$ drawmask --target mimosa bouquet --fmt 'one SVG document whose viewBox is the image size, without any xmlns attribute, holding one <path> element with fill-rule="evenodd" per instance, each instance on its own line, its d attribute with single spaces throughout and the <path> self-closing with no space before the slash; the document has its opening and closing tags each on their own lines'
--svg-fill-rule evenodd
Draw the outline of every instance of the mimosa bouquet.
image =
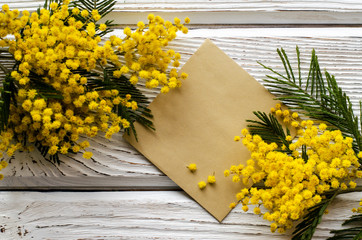
<svg viewBox="0 0 362 240">
<path fill-rule="evenodd" d="M 181 80 L 186 78 L 187 74 L 178 72 L 180 54 L 171 49 L 164 50 L 168 43 L 176 38 L 176 33 L 180 30 L 186 34 L 188 30 L 177 17 L 172 23 L 152 14 L 148 15 L 148 23 L 138 22 L 136 29 L 124 28 L 122 36 L 109 36 L 115 26 L 110 20 L 98 22 L 114 8 L 115 0 L 78 0 L 71 2 L 67 0 L 46 0 L 44 6 L 36 12 L 10 10 L 7 5 L 3 5 L 0 12 L 0 58 L 5 60 L 0 62 L 0 69 L 4 72 L 0 94 L 0 157 L 5 153 L 10 157 L 17 150 L 31 150 L 35 146 L 44 156 L 53 161 L 59 162 L 58 154 L 83 152 L 83 158 L 92 158 L 92 153 L 86 150 L 89 146 L 89 142 L 80 140 L 82 136 L 93 137 L 101 132 L 107 139 L 123 129 L 127 132 L 134 130 L 133 124 L 135 120 L 152 129 L 152 113 L 147 109 L 148 99 L 140 90 L 139 86 L 150 88 L 160 88 L 162 93 L 181 86 Z M 186 18 L 184 23 L 189 23 L 190 19 Z M 3 160 L 1 168 L 7 165 Z"/>
<path fill-rule="evenodd" d="M 289 109 L 278 104 L 272 108 L 270 113 L 254 112 L 258 120 L 248 120 L 248 129 L 242 129 L 242 136 L 235 136 L 235 141 L 242 141 L 243 145 L 250 151 L 251 156 L 245 165 L 236 165 L 225 171 L 226 176 L 232 175 L 232 182 L 241 182 L 254 185 L 250 188 L 243 188 L 236 196 L 236 202 L 229 206 L 233 208 L 240 202 L 244 211 L 248 211 L 250 205 L 256 205 L 253 209 L 254 213 L 271 222 L 271 232 L 278 230 L 281 233 L 295 227 L 292 240 L 311 239 L 328 206 L 338 195 L 353 192 L 362 192 L 362 186 L 357 185 L 362 177 L 362 148 L 361 115 L 356 117 L 349 98 L 338 85 L 334 77 L 327 72 L 323 74 L 320 69 L 317 56 L 313 50 L 308 76 L 303 79 L 300 63 L 300 53 L 297 47 L 297 72 L 293 69 L 285 51 L 277 49 L 285 70 L 283 74 L 263 65 L 267 69 L 275 75 L 268 75 L 265 80 L 265 86 Z M 355 214 L 345 222 L 346 228 L 333 231 L 334 236 L 328 239 L 349 239 L 358 240 L 362 239 L 362 193 L 359 205 L 352 209 Z M 360 115 L 362 112 L 362 106 L 360 102 Z"/>
</svg>

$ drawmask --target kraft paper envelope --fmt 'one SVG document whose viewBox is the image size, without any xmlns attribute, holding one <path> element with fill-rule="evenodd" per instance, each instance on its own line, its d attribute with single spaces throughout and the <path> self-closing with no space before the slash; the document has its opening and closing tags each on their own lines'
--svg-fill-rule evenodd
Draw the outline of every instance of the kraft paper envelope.
<svg viewBox="0 0 362 240">
<path fill-rule="evenodd" d="M 225 169 L 229 169 L 231 165 L 245 163 L 250 156 L 248 150 L 239 142 L 234 142 L 234 135 L 241 135 L 241 130 L 247 126 L 246 119 L 256 119 L 252 111 L 262 111 L 269 112 L 271 107 L 275 104 L 273 97 L 267 90 L 214 44 L 210 40 L 206 40 L 202 45 L 183 67 L 182 72 L 188 73 L 189 77 L 184 81 L 181 88 L 173 90 L 166 94 L 159 94 L 149 106 L 154 116 L 153 121 L 156 131 L 149 130 L 137 123 L 135 125 L 138 138 L 138 142 L 131 136 L 124 136 L 126 140 L 170 178 L 219 221 L 223 220 L 230 211 L 229 204 L 236 201 L 235 194 L 244 186 L 232 182 L 230 177 L 225 177 L 223 173 Z M 207 181 L 207 177 L 214 174 L 216 178 L 216 183 L 212 185 L 208 184 L 202 191 L 198 187 L 198 181 Z M 191 163 L 197 163 L 197 172 L 191 173 L 187 167 Z"/>
</svg>

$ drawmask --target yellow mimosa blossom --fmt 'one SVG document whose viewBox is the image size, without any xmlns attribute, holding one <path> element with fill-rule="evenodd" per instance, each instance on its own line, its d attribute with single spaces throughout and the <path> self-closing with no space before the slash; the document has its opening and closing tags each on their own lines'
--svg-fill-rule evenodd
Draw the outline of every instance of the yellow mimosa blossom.
<svg viewBox="0 0 362 240">
<path fill-rule="evenodd" d="M 191 172 L 195 172 L 197 169 L 197 165 L 194 163 L 192 163 L 187 166 L 187 167 Z"/>
<path fill-rule="evenodd" d="M 204 189 L 206 187 L 206 183 L 204 181 L 200 181 L 198 184 L 198 186 L 200 189 Z"/>
<path fill-rule="evenodd" d="M 243 184 L 254 183 L 263 183 L 266 188 L 243 188 L 236 196 L 238 203 L 243 203 L 243 211 L 248 211 L 248 204 L 263 205 L 265 210 L 263 211 L 258 207 L 254 208 L 254 214 L 262 214 L 264 218 L 271 222 L 271 231 L 283 232 L 293 226 L 293 222 L 305 216 L 309 208 L 321 202 L 324 194 L 332 189 L 338 189 L 345 190 L 356 187 L 356 183 L 353 179 L 362 178 L 362 173 L 358 170 L 360 166 L 358 159 L 362 154 L 356 155 L 352 147 L 353 139 L 343 136 L 340 130 L 328 131 L 325 123 L 315 127 L 313 120 L 301 121 L 295 142 L 283 146 L 284 151 L 280 151 L 276 143 L 267 143 L 257 135 L 251 135 L 244 129 L 242 143 L 251 153 L 251 158 L 246 162 L 246 166 L 232 166 L 226 172 L 225 176 L 231 173 L 233 182 L 242 181 Z M 275 114 L 284 117 L 295 118 L 299 117 L 286 110 L 282 111 L 280 106 L 276 106 Z M 292 142 L 292 137 L 288 135 L 286 141 Z M 352 211 L 358 212 L 357 208 Z"/>
<path fill-rule="evenodd" d="M 89 142 L 81 140 L 83 136 L 94 137 L 101 131 L 108 138 L 122 130 L 130 127 L 132 123 L 128 112 L 138 110 L 140 106 L 131 95 L 124 92 L 122 88 L 123 84 L 136 84 L 142 80 L 148 88 L 161 87 L 163 93 L 180 86 L 182 80 L 187 78 L 187 73 L 179 73 L 177 68 L 180 64 L 180 54 L 171 49 L 164 49 L 176 36 L 177 31 L 187 32 L 186 24 L 191 21 L 186 17 L 184 25 L 178 19 L 175 24 L 165 21 L 159 16 L 149 15 L 147 23 L 139 22 L 135 30 L 125 27 L 124 32 L 125 36 L 110 36 L 109 40 L 102 41 L 102 33 L 108 29 L 106 24 L 97 22 L 102 16 L 96 9 L 91 12 L 68 6 L 69 0 L 49 3 L 50 9 L 42 9 L 38 12 L 29 13 L 28 11 L 9 10 L 7 5 L 2 6 L 0 12 L 0 47 L 5 47 L 18 63 L 8 76 L 12 78 L 17 89 L 14 103 L 10 104 L 9 120 L 6 128 L 0 134 L 0 154 L 6 153 L 11 156 L 18 149 L 28 149 L 21 144 L 38 142 L 51 155 L 82 151 L 89 147 Z M 121 87 L 94 87 L 94 81 L 100 80 L 83 74 L 83 72 L 96 73 L 100 68 L 112 67 L 108 75 Z M 35 89 L 37 84 L 45 84 L 54 89 L 54 93 Z M 92 157 L 92 152 L 84 151 L 83 157 L 88 159 Z M 33 82 L 34 75 L 38 75 L 39 83 Z M 197 170 L 195 165 L 190 171 Z M 129 83 L 122 81 L 129 78 Z"/>
<path fill-rule="evenodd" d="M 214 175 L 209 175 L 211 176 L 208 176 L 207 182 L 211 184 L 214 184 L 216 181 L 216 179 Z"/>
</svg>

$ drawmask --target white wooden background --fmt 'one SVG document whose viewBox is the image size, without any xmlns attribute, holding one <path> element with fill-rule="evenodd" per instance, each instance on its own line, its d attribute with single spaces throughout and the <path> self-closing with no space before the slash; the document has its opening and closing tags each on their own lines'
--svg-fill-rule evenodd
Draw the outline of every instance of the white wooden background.
<svg viewBox="0 0 362 240">
<path fill-rule="evenodd" d="M 6 177 L 0 184 L 0 239 L 256 239 L 290 239 L 290 232 L 282 236 L 270 233 L 268 223 L 259 217 L 249 213 L 242 213 L 238 207 L 220 224 L 184 193 L 167 177 L 117 135 L 111 141 L 100 137 L 90 140 L 94 157 L 90 160 L 85 160 L 79 155 L 62 157 L 60 166 L 44 160 L 38 152 L 28 153 L 19 153 L 11 159 L 9 167 L 3 171 Z M 275 49 L 283 46 L 291 55 L 291 59 L 295 59 L 294 49 L 297 44 L 302 52 L 303 63 L 306 68 L 312 48 L 316 49 L 322 67 L 334 74 L 342 87 L 351 97 L 356 106 L 362 94 L 362 0 L 306 0 L 302 1 L 270 0 L 188 0 L 181 1 L 167 0 L 119 0 L 111 17 L 121 26 L 128 24 L 134 24 L 139 20 L 145 20 L 148 13 L 159 14 L 167 19 L 190 17 L 192 21 L 188 35 L 181 35 L 171 46 L 182 53 L 184 63 L 197 49 L 206 38 L 210 39 L 260 82 L 267 72 L 255 62 L 260 61 L 272 67 L 280 66 Z M 350 215 L 350 209 L 358 205 L 358 199 L 362 198 L 362 193 L 352 193 L 337 198 L 330 208 L 330 214 L 325 216 L 313 239 L 321 240 L 328 238 L 330 230 L 339 228 L 344 219 Z M 7 3 L 12 8 L 35 10 L 44 1 L 40 0 L 0 0 L 0 5 Z M 157 93 L 150 91 L 148 95 L 154 97 Z"/>
</svg>

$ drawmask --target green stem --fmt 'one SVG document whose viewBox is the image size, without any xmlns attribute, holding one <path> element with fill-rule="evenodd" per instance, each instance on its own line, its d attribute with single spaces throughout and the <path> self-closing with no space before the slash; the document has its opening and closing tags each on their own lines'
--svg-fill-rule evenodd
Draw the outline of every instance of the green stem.
<svg viewBox="0 0 362 240">
<path fill-rule="evenodd" d="M 9 70 L 0 63 L 0 69 L 6 74 L 10 72 Z"/>
<path fill-rule="evenodd" d="M 362 192 L 362 186 L 357 186 L 357 187 L 344 190 L 341 190 L 337 192 L 337 195 L 342 194 L 354 192 Z"/>
</svg>

